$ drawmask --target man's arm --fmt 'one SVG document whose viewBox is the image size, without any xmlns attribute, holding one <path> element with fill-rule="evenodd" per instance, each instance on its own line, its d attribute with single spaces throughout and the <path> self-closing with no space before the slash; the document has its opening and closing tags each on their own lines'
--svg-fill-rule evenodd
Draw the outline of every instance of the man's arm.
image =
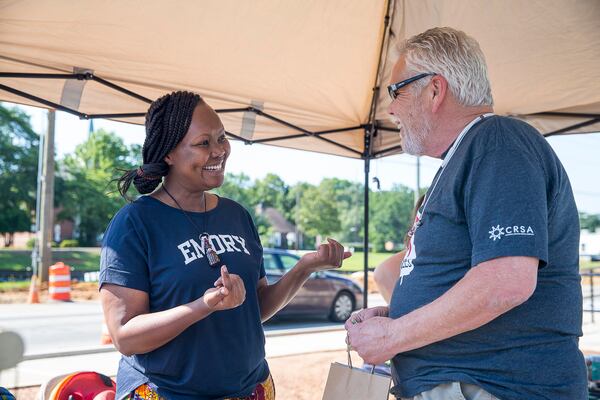
<svg viewBox="0 0 600 400">
<path fill-rule="evenodd" d="M 361 323 L 347 325 L 351 345 L 366 362 L 378 363 L 391 359 L 394 355 L 428 345 L 480 327 L 526 301 L 534 292 L 537 282 L 539 259 L 532 257 L 502 257 L 484 262 L 474 267 L 454 286 L 436 300 L 396 320 L 380 317 L 375 317 Z"/>
</svg>

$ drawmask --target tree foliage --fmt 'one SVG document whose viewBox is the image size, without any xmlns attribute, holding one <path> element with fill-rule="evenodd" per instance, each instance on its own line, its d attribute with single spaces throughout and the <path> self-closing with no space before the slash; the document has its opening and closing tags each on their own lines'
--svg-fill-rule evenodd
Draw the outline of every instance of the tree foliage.
<svg viewBox="0 0 600 400">
<path fill-rule="evenodd" d="M 30 230 L 33 220 L 36 202 L 37 176 L 37 169 L 39 149 L 39 137 L 32 129 L 29 116 L 24 112 L 16 108 L 8 108 L 0 104 L 0 186 L 2 190 L 2 196 L 0 196 L 0 233 L 4 236 L 5 245 L 10 245 L 15 232 Z"/>
<path fill-rule="evenodd" d="M 412 214 L 414 199 L 414 191 L 402 185 L 396 185 L 389 191 L 372 192 L 369 213 L 370 218 L 369 231 L 370 241 L 376 250 L 380 251 L 384 250 L 385 243 L 389 241 L 393 243 L 395 248 L 401 248 L 404 237 L 411 225 Z"/>
<path fill-rule="evenodd" d="M 595 232 L 597 228 L 600 228 L 600 214 L 590 214 L 582 212 L 580 214 L 580 225 L 581 229 L 586 229 L 590 231 L 591 232 Z"/>
<path fill-rule="evenodd" d="M 118 170 L 129 169 L 141 162 L 134 155 L 140 154 L 139 145 L 129 147 L 125 145 L 122 139 L 114 134 L 100 129 L 91 133 L 88 139 L 83 143 L 77 146 L 74 153 L 67 155 L 61 163 L 60 174 L 63 178 L 57 189 L 57 202 L 63 207 L 59 215 L 59 219 L 70 219 L 76 222 L 78 226 L 80 244 L 84 246 L 91 246 L 96 245 L 100 236 L 113 216 L 124 203 L 111 180 L 118 175 Z"/>
<path fill-rule="evenodd" d="M 249 211 L 255 222 L 264 245 L 268 247 L 272 229 L 260 210 L 272 206 L 301 231 L 305 248 L 312 248 L 316 237 L 334 237 L 345 243 L 361 243 L 363 239 L 364 215 L 364 194 L 362 184 L 336 178 L 323 179 L 318 185 L 301 182 L 290 186 L 277 175 L 272 173 L 253 181 L 247 175 L 227 173 L 223 185 L 214 191 L 219 195 L 230 198 L 240 203 Z M 119 136 L 103 130 L 96 130 L 70 154 L 58 161 L 55 185 L 55 204 L 60 208 L 59 219 L 69 219 L 75 222 L 78 242 L 84 246 L 96 245 L 111 219 L 124 203 L 111 180 L 120 175 L 119 169 L 129 169 L 140 164 L 140 145 L 127 146 Z M 4 192 L 0 200 L 0 233 L 28 231 L 34 216 L 39 139 L 31 127 L 28 116 L 22 110 L 0 107 L 0 182 Z M 411 222 L 413 191 L 403 186 L 396 186 L 392 190 L 372 192 L 370 207 L 370 242 L 380 251 L 388 240 L 399 246 Z M 591 216 L 585 216 L 587 225 L 599 226 Z"/>
<path fill-rule="evenodd" d="M 337 205 L 334 199 L 327 193 L 314 187 L 310 187 L 302 193 L 301 201 L 297 213 L 298 217 L 297 222 L 298 227 L 304 232 L 311 236 L 323 235 L 324 236 L 331 236 L 335 233 L 339 232 L 341 227 Z"/>
</svg>

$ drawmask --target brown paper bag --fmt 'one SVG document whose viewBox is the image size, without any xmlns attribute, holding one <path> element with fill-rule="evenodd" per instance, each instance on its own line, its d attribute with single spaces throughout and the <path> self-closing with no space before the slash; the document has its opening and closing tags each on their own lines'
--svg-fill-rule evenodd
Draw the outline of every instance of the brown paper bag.
<svg viewBox="0 0 600 400">
<path fill-rule="evenodd" d="M 350 366 L 342 364 L 336 362 L 331 365 L 324 392 L 323 400 L 387 400 L 389 396 L 389 392 L 391 381 L 390 377 L 370 372 Z"/>
</svg>

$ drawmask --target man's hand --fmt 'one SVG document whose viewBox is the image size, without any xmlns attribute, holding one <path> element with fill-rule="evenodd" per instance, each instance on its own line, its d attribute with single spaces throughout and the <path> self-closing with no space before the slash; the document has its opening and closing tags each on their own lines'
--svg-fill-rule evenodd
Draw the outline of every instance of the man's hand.
<svg viewBox="0 0 600 400">
<path fill-rule="evenodd" d="M 211 311 L 217 311 L 230 309 L 240 306 L 245 300 L 246 292 L 243 280 L 237 275 L 228 273 L 226 266 L 221 266 L 221 276 L 214 284 L 215 287 L 207 290 L 204 294 L 203 298 L 205 303 Z"/>
<path fill-rule="evenodd" d="M 328 269 L 341 268 L 343 260 L 351 256 L 352 252 L 345 252 L 343 246 L 338 242 L 332 239 L 328 238 L 328 244 L 320 244 L 316 252 L 308 253 L 301 257 L 299 263 L 310 272 L 314 272 Z"/>
<path fill-rule="evenodd" d="M 374 316 L 363 322 L 352 324 L 346 324 L 348 336 L 347 340 L 351 350 L 355 350 L 365 362 L 375 365 L 380 364 L 394 357 L 396 353 L 393 349 L 392 337 L 391 333 L 393 320 L 385 317 Z"/>
<path fill-rule="evenodd" d="M 374 317 L 388 317 L 389 312 L 389 308 L 385 306 L 380 306 L 364 309 L 354 312 L 346 322 L 345 325 L 346 330 L 348 331 L 349 325 L 353 325 L 357 323 L 361 323 L 370 319 Z"/>
</svg>

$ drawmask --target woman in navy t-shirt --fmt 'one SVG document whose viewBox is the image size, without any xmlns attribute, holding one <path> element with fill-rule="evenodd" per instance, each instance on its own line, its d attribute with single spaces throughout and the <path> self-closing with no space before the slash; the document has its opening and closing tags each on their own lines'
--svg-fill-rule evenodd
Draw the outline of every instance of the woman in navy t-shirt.
<svg viewBox="0 0 600 400">
<path fill-rule="evenodd" d="M 218 115 L 198 95 L 187 92 L 173 92 L 153 102 L 146 116 L 146 136 L 143 147 L 143 166 L 123 174 L 117 185 L 124 198 L 132 182 L 142 196 L 122 208 L 111 221 L 104 237 L 101 260 L 100 293 L 107 325 L 115 346 L 122 354 L 117 377 L 117 399 L 275 399 L 275 391 L 265 356 L 262 323 L 287 304 L 313 271 L 341 266 L 342 260 L 351 255 L 333 240 L 301 258 L 296 266 L 274 285 L 267 285 L 262 258 L 262 249 L 256 229 L 248 212 L 236 202 L 207 192 L 222 185 L 230 146 Z"/>
</svg>

